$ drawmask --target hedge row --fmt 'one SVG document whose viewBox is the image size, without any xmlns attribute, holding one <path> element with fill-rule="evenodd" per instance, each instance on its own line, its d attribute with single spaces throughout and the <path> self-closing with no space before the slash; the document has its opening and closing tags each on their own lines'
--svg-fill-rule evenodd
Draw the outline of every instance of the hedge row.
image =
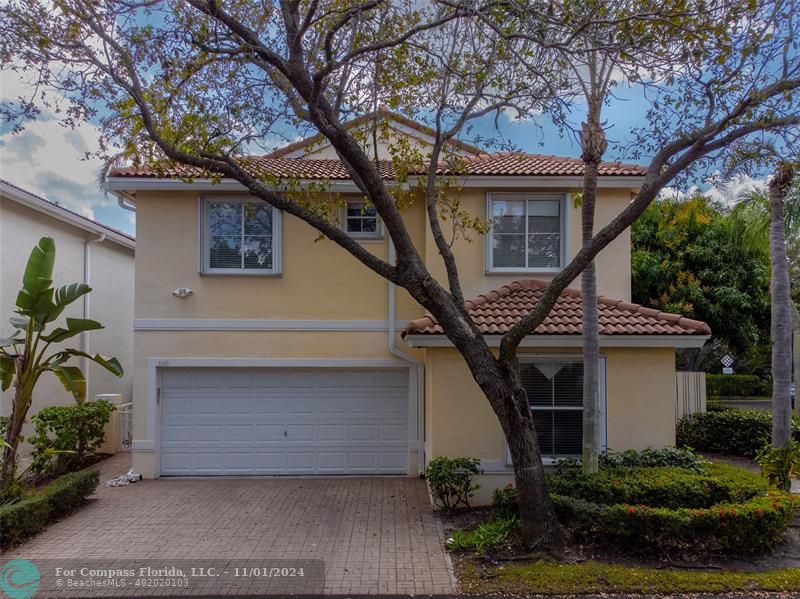
<svg viewBox="0 0 800 599">
<path fill-rule="evenodd" d="M 754 457 L 771 439 L 772 416 L 769 412 L 761 410 L 746 410 L 731 408 L 687 415 L 678 422 L 676 430 L 677 446 L 690 447 L 697 450 L 748 457 Z M 793 438 L 800 441 L 800 419 L 793 417 Z"/>
<path fill-rule="evenodd" d="M 781 539 L 800 504 L 800 498 L 776 490 L 741 503 L 729 503 L 701 509 L 683 508 L 673 509 L 640 505 L 619 504 L 605 505 L 567 496 L 551 495 L 560 519 L 571 524 L 575 531 L 585 536 L 600 539 L 612 539 L 625 546 L 652 549 L 682 549 L 696 545 L 706 550 L 742 553 L 762 553 L 774 547 Z"/>
<path fill-rule="evenodd" d="M 709 465 L 707 473 L 699 473 L 678 468 L 666 467 L 625 469 L 615 468 L 601 469 L 598 473 L 587 477 L 578 470 L 568 470 L 548 478 L 551 493 L 595 503 L 609 505 L 618 504 L 643 505 L 673 509 L 684 508 L 708 508 L 714 505 L 729 502 L 736 503 L 749 500 L 766 492 L 769 486 L 765 480 L 740 469 L 724 465 Z"/>
<path fill-rule="evenodd" d="M 772 390 L 772 384 L 768 381 L 764 381 L 755 375 L 737 374 L 726 375 L 720 374 L 706 374 L 706 385 L 707 395 L 711 397 L 750 397 L 771 396 Z"/>
<path fill-rule="evenodd" d="M 99 472 L 95 470 L 89 471 L 84 470 L 62 476 L 32 496 L 12 504 L 0 507 L 0 548 L 6 549 L 38 533 L 51 523 L 78 508 L 95 490 L 99 483 Z"/>
</svg>

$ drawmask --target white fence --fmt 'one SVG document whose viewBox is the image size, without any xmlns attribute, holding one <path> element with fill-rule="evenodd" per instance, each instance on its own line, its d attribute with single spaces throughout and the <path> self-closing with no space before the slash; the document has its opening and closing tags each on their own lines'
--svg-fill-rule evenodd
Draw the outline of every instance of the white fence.
<svg viewBox="0 0 800 599">
<path fill-rule="evenodd" d="M 681 419 L 684 415 L 699 412 L 705 412 L 707 404 L 706 389 L 706 374 L 703 372 L 692 372 L 678 371 L 676 374 L 676 422 Z"/>
<path fill-rule="evenodd" d="M 130 451 L 132 439 L 132 402 L 119 405 L 117 409 L 118 417 L 119 434 L 118 438 L 117 447 L 117 451 Z"/>
</svg>

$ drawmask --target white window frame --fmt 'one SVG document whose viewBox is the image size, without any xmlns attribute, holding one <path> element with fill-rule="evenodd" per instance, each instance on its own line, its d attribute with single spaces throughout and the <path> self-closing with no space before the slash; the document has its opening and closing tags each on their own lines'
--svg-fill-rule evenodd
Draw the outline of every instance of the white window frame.
<svg viewBox="0 0 800 599">
<path fill-rule="evenodd" d="M 560 226 L 561 230 L 560 261 L 558 267 L 493 267 L 493 228 L 486 235 L 486 266 L 485 270 L 487 274 L 540 273 L 547 274 L 560 272 L 567 263 L 567 254 L 569 247 L 569 222 L 570 210 L 568 193 L 526 192 L 488 192 L 486 199 L 486 215 L 487 221 L 492 221 L 492 207 L 493 201 L 514 200 L 529 200 L 558 201 L 560 209 Z M 526 243 L 525 255 L 527 260 L 527 245 L 528 241 L 527 222 L 527 201 L 526 204 L 526 231 L 525 235 Z"/>
<path fill-rule="evenodd" d="M 598 371 L 598 389 L 600 397 L 600 421 L 601 451 L 607 450 L 607 393 L 606 356 L 602 354 L 599 358 Z M 555 354 L 534 354 L 527 353 L 518 355 L 519 364 L 536 362 L 543 360 L 573 362 L 583 360 L 583 355 L 571 353 Z M 548 466 L 557 464 L 557 462 L 565 457 L 581 457 L 580 455 L 570 456 L 552 456 L 542 454 L 542 463 Z M 512 460 L 509 448 L 506 442 L 506 467 L 512 467 Z M 561 408 L 566 409 L 583 410 L 583 407 Z M 538 410 L 549 410 L 545 407 L 539 407 Z"/>
<path fill-rule="evenodd" d="M 376 210 L 376 232 L 350 232 L 347 227 L 348 223 L 348 209 L 351 204 L 366 205 L 367 201 L 359 199 L 352 198 L 346 200 L 345 206 L 341 209 L 340 220 L 342 230 L 354 239 L 364 243 L 375 242 L 383 242 L 384 238 L 383 223 Z"/>
<path fill-rule="evenodd" d="M 210 246 L 209 241 L 210 203 L 253 203 L 262 202 L 258 199 L 250 196 L 215 196 L 201 196 L 199 203 L 199 271 L 201 275 L 227 276 L 279 276 L 282 272 L 282 212 L 271 205 L 273 230 L 272 235 L 272 248 L 273 264 L 271 269 L 239 268 L 210 268 Z"/>
</svg>

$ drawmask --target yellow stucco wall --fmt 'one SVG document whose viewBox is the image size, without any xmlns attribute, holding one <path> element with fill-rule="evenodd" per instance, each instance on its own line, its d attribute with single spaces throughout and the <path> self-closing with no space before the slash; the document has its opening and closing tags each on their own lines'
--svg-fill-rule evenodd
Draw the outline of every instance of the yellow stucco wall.
<svg viewBox="0 0 800 599">
<path fill-rule="evenodd" d="M 478 479 L 483 488 L 476 496 L 476 503 L 489 502 L 492 490 L 513 480 L 507 463 L 505 439 L 496 416 L 457 351 L 450 348 L 426 349 L 426 382 L 428 399 L 425 411 L 425 451 L 427 460 L 439 456 L 467 456 L 482 459 L 487 474 Z M 607 446 L 615 451 L 675 445 L 675 396 L 676 392 L 674 351 L 670 348 L 604 348 L 601 353 L 606 359 L 606 394 Z M 562 348 L 539 348 L 524 351 L 531 354 L 580 353 Z"/>
<path fill-rule="evenodd" d="M 284 214 L 282 221 L 282 274 L 278 276 L 200 275 L 199 271 L 199 232 L 200 198 L 211 193 L 139 191 L 136 195 L 137 233 L 135 319 L 210 319 L 386 321 L 388 296 L 387 283 L 330 240 L 316 241 L 317 231 L 296 218 Z M 390 359 L 385 332 L 277 331 L 139 331 L 134 334 L 134 440 L 148 440 L 147 389 L 147 360 L 154 358 L 225 358 Z M 487 459 L 502 460 L 504 448 L 496 420 L 485 400 L 475 401 L 475 386 L 461 359 L 451 350 L 428 352 L 425 405 L 430 455 L 452 454 L 463 441 L 472 449 L 466 453 Z M 549 278 L 539 273 L 487 274 L 485 238 L 472 232 L 472 243 L 460 239 L 453 245 L 467 298 L 520 278 Z M 629 238 L 626 232 L 598 256 L 598 285 L 602 294 L 622 299 L 630 298 Z M 411 236 L 435 277 L 445 281 L 444 268 L 427 226 L 423 206 L 418 202 L 402 212 Z M 628 189 L 600 190 L 596 220 L 599 228 L 626 206 L 631 196 Z M 461 209 L 484 216 L 488 189 L 469 189 L 461 195 Z M 397 319 L 402 322 L 422 316 L 425 311 L 402 290 L 398 288 Z M 568 237 L 571 256 L 580 247 L 580 211 L 571 206 Z M 135 451 L 134 466 L 145 476 L 154 473 L 156 457 L 151 451 Z M 388 254 L 388 243 L 364 243 L 367 250 L 385 259 Z M 188 299 L 175 299 L 171 292 L 178 287 L 190 287 L 194 293 Z M 461 407 L 453 400 L 466 385 L 466 404 Z M 424 352 L 413 350 L 398 340 L 401 349 L 424 358 Z M 471 425 L 465 427 L 454 424 L 463 420 Z"/>
<path fill-rule="evenodd" d="M 138 192 L 137 197 L 136 318 L 161 319 L 181 318 L 378 320 L 386 318 L 387 283 L 331 240 L 314 241 L 319 236 L 313 228 L 296 218 L 286 215 L 282 220 L 282 274 L 276 276 L 199 275 L 199 194 L 192 192 Z M 453 250 L 458 264 L 465 296 L 472 297 L 520 278 L 549 278 L 553 275 L 533 272 L 487 274 L 485 237 L 471 232 L 469 241 L 462 239 L 455 242 Z M 598 256 L 598 286 L 600 294 L 619 299 L 630 300 L 629 235 L 627 230 Z M 445 270 L 426 222 L 422 205 L 418 202 L 403 211 L 406 226 L 433 274 L 442 282 L 446 281 Z M 597 228 L 601 227 L 626 206 L 630 197 L 628 189 L 600 190 L 597 211 Z M 464 190 L 461 199 L 462 209 L 482 216 L 486 214 L 487 189 Z M 400 288 L 398 295 L 398 320 L 418 318 L 425 312 Z M 572 256 L 580 247 L 580 213 L 574 206 L 570 213 L 568 238 Z M 384 259 L 388 258 L 388 247 L 386 241 L 379 243 L 364 243 L 365 249 Z M 178 287 L 190 287 L 195 295 L 185 300 L 174 299 L 170 293 Z"/>
</svg>

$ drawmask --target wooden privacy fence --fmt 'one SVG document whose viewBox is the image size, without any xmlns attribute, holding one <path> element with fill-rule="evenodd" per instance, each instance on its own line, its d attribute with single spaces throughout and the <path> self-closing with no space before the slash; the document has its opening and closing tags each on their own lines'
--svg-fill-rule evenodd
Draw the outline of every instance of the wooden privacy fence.
<svg viewBox="0 0 800 599">
<path fill-rule="evenodd" d="M 684 415 L 693 413 L 706 411 L 706 374 L 703 372 L 696 372 L 676 371 L 676 422 L 681 419 Z"/>
</svg>

